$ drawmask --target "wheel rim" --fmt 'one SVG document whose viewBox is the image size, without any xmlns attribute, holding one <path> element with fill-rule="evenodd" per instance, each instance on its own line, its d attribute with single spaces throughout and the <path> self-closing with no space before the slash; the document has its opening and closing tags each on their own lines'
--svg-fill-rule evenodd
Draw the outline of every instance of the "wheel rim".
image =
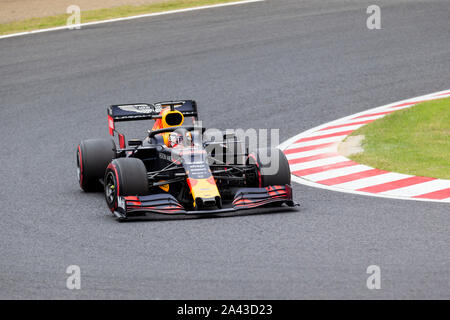
<svg viewBox="0 0 450 320">
<path fill-rule="evenodd" d="M 105 194 L 108 204 L 112 206 L 115 202 L 116 196 L 116 180 L 114 174 L 111 172 L 110 171 L 107 175 L 105 183 Z"/>
</svg>

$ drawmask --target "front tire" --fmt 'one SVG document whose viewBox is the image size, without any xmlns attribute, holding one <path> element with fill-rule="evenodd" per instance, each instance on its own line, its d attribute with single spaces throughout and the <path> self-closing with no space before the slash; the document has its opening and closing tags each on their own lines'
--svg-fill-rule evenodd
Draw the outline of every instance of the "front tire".
<svg viewBox="0 0 450 320">
<path fill-rule="evenodd" d="M 258 187 L 264 187 L 278 185 L 290 185 L 291 181 L 291 174 L 288 160 L 282 151 L 276 148 L 269 148 L 265 150 L 258 150 L 250 154 L 248 158 L 248 164 L 255 164 L 257 168 L 257 176 L 256 183 Z M 261 161 L 266 159 L 268 155 L 268 161 Z"/>
<path fill-rule="evenodd" d="M 104 180 L 104 187 L 105 199 L 110 210 L 113 212 L 118 209 L 118 200 L 119 196 L 140 196 L 147 195 L 149 191 L 146 167 L 140 159 L 134 158 L 120 158 L 112 161 L 106 169 Z"/>
<path fill-rule="evenodd" d="M 101 191 L 101 184 L 99 180 L 103 177 L 105 170 L 108 165 L 116 155 L 116 147 L 114 141 L 111 139 L 91 139 L 82 141 L 78 146 L 77 151 L 77 173 L 80 186 L 85 192 Z"/>
</svg>

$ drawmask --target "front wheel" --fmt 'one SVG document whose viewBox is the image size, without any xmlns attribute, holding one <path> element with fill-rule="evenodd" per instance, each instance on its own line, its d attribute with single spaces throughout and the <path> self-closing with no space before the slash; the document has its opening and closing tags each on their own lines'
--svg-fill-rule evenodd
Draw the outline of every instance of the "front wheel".
<svg viewBox="0 0 450 320">
<path fill-rule="evenodd" d="M 260 187 L 264 187 L 278 185 L 290 185 L 291 181 L 291 174 L 288 160 L 282 151 L 276 148 L 268 148 L 266 149 L 260 149 L 255 152 L 251 153 L 248 157 L 247 163 L 256 165 L 257 177 L 256 182 L 256 186 Z"/>
<path fill-rule="evenodd" d="M 106 169 L 104 180 L 104 187 L 105 199 L 110 210 L 114 212 L 118 207 L 119 196 L 140 196 L 147 195 L 149 191 L 146 167 L 140 159 L 132 158 L 120 158 L 112 161 Z"/>
</svg>

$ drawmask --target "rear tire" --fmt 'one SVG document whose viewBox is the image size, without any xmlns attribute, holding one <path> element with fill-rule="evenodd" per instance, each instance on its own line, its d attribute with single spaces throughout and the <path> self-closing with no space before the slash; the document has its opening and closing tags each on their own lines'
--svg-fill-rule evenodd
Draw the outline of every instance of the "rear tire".
<svg viewBox="0 0 450 320">
<path fill-rule="evenodd" d="M 258 187 L 264 187 L 278 185 L 290 185 L 291 181 L 291 174 L 289 165 L 288 161 L 286 157 L 282 151 L 276 148 L 269 148 L 266 150 L 258 150 L 255 152 L 250 154 L 248 158 L 248 163 L 257 165 L 257 181 L 256 183 Z M 267 164 L 262 162 L 261 154 L 267 155 L 270 158 Z"/>
<path fill-rule="evenodd" d="M 118 208 L 118 196 L 140 196 L 147 195 L 149 191 L 146 167 L 140 159 L 134 158 L 120 158 L 112 161 L 106 169 L 104 180 L 104 187 L 105 197 L 108 207 L 113 212 Z"/>
<path fill-rule="evenodd" d="M 82 141 L 78 146 L 77 151 L 77 170 L 80 187 L 86 192 L 101 191 L 102 187 L 99 180 L 103 177 L 105 170 L 108 165 L 116 155 L 116 147 L 114 141 L 111 139 L 91 139 Z"/>
</svg>

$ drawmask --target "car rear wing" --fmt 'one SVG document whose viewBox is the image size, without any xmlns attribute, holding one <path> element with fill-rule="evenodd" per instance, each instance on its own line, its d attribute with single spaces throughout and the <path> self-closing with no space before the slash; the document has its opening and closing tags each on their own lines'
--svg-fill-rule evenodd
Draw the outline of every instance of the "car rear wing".
<svg viewBox="0 0 450 320">
<path fill-rule="evenodd" d="M 184 117 L 192 117 L 198 120 L 197 103 L 193 100 L 180 100 L 178 101 L 171 101 L 159 102 L 151 104 L 145 103 L 126 104 L 116 105 L 112 105 L 108 107 L 108 123 L 110 135 L 114 136 L 115 126 L 115 122 L 146 120 L 156 119 L 161 118 L 161 111 L 167 108 L 181 112 Z"/>
</svg>

